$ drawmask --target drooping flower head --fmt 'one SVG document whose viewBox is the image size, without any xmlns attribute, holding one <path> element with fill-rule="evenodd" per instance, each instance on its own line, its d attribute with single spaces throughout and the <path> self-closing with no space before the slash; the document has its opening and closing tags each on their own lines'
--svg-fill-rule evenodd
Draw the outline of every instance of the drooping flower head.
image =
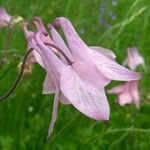
<svg viewBox="0 0 150 150">
<path fill-rule="evenodd" d="M 55 71 L 55 76 L 59 85 L 60 89 L 60 90 L 68 100 L 71 103 L 78 109 L 85 114 L 90 117 L 97 120 L 107 120 L 109 116 L 109 108 L 107 100 L 104 91 L 103 87 L 100 86 L 102 85 L 96 86 L 93 82 L 93 84 L 85 78 L 83 81 L 83 76 L 85 76 L 87 72 L 83 72 L 86 71 L 87 67 L 86 64 L 76 62 L 71 64 L 66 64 L 52 51 L 50 47 L 49 47 L 45 44 L 44 43 L 41 38 L 43 36 L 39 36 L 43 33 L 37 33 L 35 37 L 36 44 L 34 45 L 30 44 L 35 48 L 39 50 L 37 52 L 40 54 L 44 64 L 46 70 L 48 74 L 52 74 L 48 72 L 50 71 L 48 70 L 53 70 L 54 73 Z M 108 109 L 107 111 L 103 111 L 103 109 Z M 91 72 L 91 76 L 93 74 L 94 76 L 93 72 Z M 36 48 L 36 46 L 37 45 L 38 47 Z M 78 68 L 81 67 L 83 68 Z M 106 103 L 107 105 L 104 104 Z"/>
</svg>

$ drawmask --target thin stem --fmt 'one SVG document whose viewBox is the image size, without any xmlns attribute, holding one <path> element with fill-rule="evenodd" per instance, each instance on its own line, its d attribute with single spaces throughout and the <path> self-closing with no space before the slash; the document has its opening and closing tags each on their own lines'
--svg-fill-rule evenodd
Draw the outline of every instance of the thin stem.
<svg viewBox="0 0 150 150">
<path fill-rule="evenodd" d="M 17 78 L 14 83 L 10 89 L 4 96 L 0 97 L 0 101 L 2 101 L 8 98 L 13 92 L 16 88 L 23 75 L 26 62 L 29 55 L 33 50 L 32 48 L 28 50 L 24 57 L 22 65 L 21 70 Z"/>
<path fill-rule="evenodd" d="M 57 46 L 55 44 L 49 43 L 43 43 L 58 50 L 64 57 L 70 65 L 74 62 L 70 61 L 70 60 L 67 55 L 62 51 L 64 50 L 62 50 Z"/>
</svg>

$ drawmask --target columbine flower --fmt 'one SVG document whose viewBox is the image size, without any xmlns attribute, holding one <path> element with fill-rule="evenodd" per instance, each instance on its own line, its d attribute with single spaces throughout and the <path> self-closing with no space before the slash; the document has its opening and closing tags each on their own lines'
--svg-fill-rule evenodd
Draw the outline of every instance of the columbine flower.
<svg viewBox="0 0 150 150">
<path fill-rule="evenodd" d="M 144 68 L 144 60 L 143 56 L 140 55 L 137 48 L 135 47 L 131 47 L 133 48 L 128 48 L 127 52 L 128 50 L 128 55 L 126 59 L 123 64 L 126 65 L 128 65 L 131 70 L 135 70 L 136 69 L 138 65 L 142 65 Z"/>
<path fill-rule="evenodd" d="M 4 27 L 8 26 L 10 22 L 12 17 L 6 12 L 5 8 L 2 8 L 1 6 L 0 11 L 0 28 L 3 27 Z"/>
<path fill-rule="evenodd" d="M 118 94 L 118 100 L 117 100 L 119 104 L 120 105 L 122 106 L 128 104 L 135 104 L 137 108 L 139 108 L 140 96 L 140 94 L 138 90 L 138 81 L 129 81 L 131 82 L 127 82 L 122 85 L 120 85 L 116 87 L 115 87 L 108 91 L 109 94 Z"/>
<path fill-rule="evenodd" d="M 79 68 L 81 65 L 83 68 L 81 70 L 75 69 L 78 68 L 78 64 L 66 64 L 53 53 L 50 48 L 45 45 L 43 45 L 45 44 L 41 41 L 39 32 L 36 36 L 36 41 L 38 46 L 37 48 L 35 47 L 41 55 L 46 71 L 48 75 L 51 75 L 51 70 L 55 76 L 55 87 L 56 87 L 55 91 L 56 95 L 55 104 L 58 103 L 60 92 L 62 92 L 69 102 L 79 110 L 86 115 L 94 119 L 99 120 L 108 120 L 109 116 L 109 107 L 105 93 L 103 87 L 94 84 L 91 84 L 85 80 L 84 80 L 79 76 L 85 76 L 86 74 L 90 72 L 86 72 L 87 66 L 83 64 L 79 64 Z M 94 76 L 93 71 L 89 74 Z M 80 71 L 83 69 L 83 73 Z M 96 77 L 95 80 L 97 80 Z"/>
<path fill-rule="evenodd" d="M 72 61 L 72 57 L 67 56 L 70 62 L 69 61 L 67 65 L 61 58 L 58 58 L 57 53 L 55 55 L 55 52 L 51 49 L 54 47 L 46 46 L 45 43 L 44 36 L 48 36 L 44 34 L 42 34 L 43 30 L 39 30 L 37 34 L 32 35 L 32 34 L 28 36 L 28 43 L 29 47 L 34 49 L 35 53 L 33 54 L 34 56 L 38 54 L 40 57 L 40 61 L 42 61 L 43 65 L 43 67 L 46 71 L 47 75 L 43 85 L 45 94 L 46 93 L 55 93 L 54 104 L 53 110 L 52 119 L 49 130 L 49 135 L 52 133 L 53 127 L 56 120 L 57 114 L 57 110 L 59 99 L 61 99 L 61 102 L 65 103 L 71 102 L 75 107 L 88 116 L 94 119 L 96 119 L 107 120 L 109 116 L 109 107 L 106 96 L 105 97 L 104 89 L 101 90 L 85 82 L 80 79 L 77 74 L 73 69 L 70 63 Z M 36 61 L 40 64 L 38 58 Z M 71 79 L 67 82 L 65 81 L 69 79 Z M 50 44 L 54 44 L 53 41 L 52 43 L 48 43 Z M 25 31 L 27 33 L 28 33 L 26 29 Z M 63 51 L 66 53 L 66 50 Z M 68 90 L 65 89 L 68 88 Z M 66 97 L 67 94 L 67 99 Z"/>
</svg>

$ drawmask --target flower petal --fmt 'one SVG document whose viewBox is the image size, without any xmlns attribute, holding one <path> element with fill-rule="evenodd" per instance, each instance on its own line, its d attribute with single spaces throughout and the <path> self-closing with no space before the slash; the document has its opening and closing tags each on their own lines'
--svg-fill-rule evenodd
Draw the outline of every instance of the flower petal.
<svg viewBox="0 0 150 150">
<path fill-rule="evenodd" d="M 63 52 L 67 55 L 69 59 L 73 62 L 73 57 L 70 51 L 65 43 L 61 37 L 56 30 L 52 27 L 51 26 L 51 30 L 50 30 L 52 38 L 54 42 L 59 48 L 63 50 Z"/>
<path fill-rule="evenodd" d="M 137 66 L 141 64 L 142 66 L 143 64 L 143 68 L 145 66 L 144 62 L 144 58 L 140 55 L 137 48 L 133 47 L 134 48 L 128 48 L 128 66 L 129 66 L 131 70 L 135 70 Z"/>
<path fill-rule="evenodd" d="M 106 59 L 104 59 L 100 57 L 95 57 L 95 64 L 96 66 L 99 70 L 100 71 L 108 78 L 114 80 L 122 81 L 126 81 L 139 80 L 141 78 L 141 74 L 139 73 L 137 73 L 126 68 L 124 68 L 124 67 L 120 65 L 115 62 L 105 58 Z"/>
<path fill-rule="evenodd" d="M 125 89 L 125 84 L 121 85 L 120 85 L 111 89 L 107 91 L 107 93 L 112 94 L 117 94 L 122 93 Z"/>
<path fill-rule="evenodd" d="M 75 61 L 85 61 L 90 62 L 88 61 L 92 58 L 89 55 L 89 50 L 90 50 L 86 44 L 84 43 L 75 30 L 73 26 L 69 20 L 67 18 L 63 17 L 60 17 L 56 19 L 53 25 L 56 26 L 60 26 L 62 28 L 67 41 L 68 46 L 70 50 L 71 51 Z"/>
<path fill-rule="evenodd" d="M 133 99 L 130 93 L 128 92 L 130 91 L 128 91 L 121 93 L 118 97 L 118 101 L 119 105 L 124 106 L 122 105 L 131 104 L 133 103 Z"/>
<path fill-rule="evenodd" d="M 110 83 L 111 80 L 107 78 L 102 74 L 99 73 L 97 69 L 85 63 L 79 62 L 73 63 L 73 68 L 80 77 L 80 78 L 84 80 L 90 84 L 97 87 L 97 88 L 101 87 L 100 88 L 105 86 L 109 83 Z"/>
<path fill-rule="evenodd" d="M 28 30 L 27 28 L 27 24 L 25 21 L 23 24 L 23 29 L 25 37 L 28 43 L 27 47 L 29 48 L 27 48 L 28 50 L 32 47 L 29 45 L 29 40 L 31 42 L 32 40 L 32 43 L 36 45 L 36 44 L 34 39 L 31 39 L 32 36 L 34 36 L 34 32 Z M 30 58 L 28 58 L 28 62 L 31 64 L 35 62 L 39 63 L 39 64 L 43 69 L 44 67 L 44 65 L 41 57 L 39 53 L 35 50 L 31 53 Z"/>
<path fill-rule="evenodd" d="M 108 49 L 106 49 L 102 47 L 94 46 L 90 46 L 89 48 L 96 51 L 97 52 L 104 55 L 112 60 L 115 60 L 116 56 L 114 52 Z"/>
<path fill-rule="evenodd" d="M 53 131 L 54 126 L 57 118 L 57 114 L 59 102 L 60 91 L 57 91 L 54 98 L 53 110 L 51 120 L 48 131 L 47 138 L 48 139 L 51 135 Z"/>
<path fill-rule="evenodd" d="M 66 97 L 71 104 L 80 111 L 86 115 L 94 119 L 99 120 L 108 120 L 110 111 L 109 109 L 109 105 L 103 88 L 100 90 L 84 81 L 79 78 L 79 77 L 73 69 L 69 66 L 68 66 L 63 69 L 60 80 L 60 87 L 62 92 Z"/>
<path fill-rule="evenodd" d="M 122 106 L 126 104 L 130 104 L 133 103 L 133 98 L 131 94 L 130 83 L 132 82 L 125 82 L 124 86 L 123 84 L 124 88 L 123 92 L 121 92 L 118 96 L 118 103 Z"/>
<path fill-rule="evenodd" d="M 37 63 L 39 63 L 40 66 L 44 68 L 44 65 L 41 57 L 38 52 L 37 53 L 34 49 L 33 54 Z"/>
<path fill-rule="evenodd" d="M 66 97 L 61 93 L 60 98 L 60 102 L 65 105 L 69 105 L 70 103 Z"/>
<path fill-rule="evenodd" d="M 47 47 L 40 38 L 40 35 L 43 35 L 39 32 L 38 32 L 35 37 L 35 40 L 38 47 L 36 49 L 42 58 L 42 60 L 44 64 L 45 68 L 47 71 L 48 73 L 48 70 L 55 70 L 55 73 L 56 71 L 58 75 L 59 70 L 60 72 L 61 67 L 65 66 L 65 65 L 53 52 L 50 47 Z M 31 44 L 31 47 L 35 46 L 35 44 L 34 46 L 32 42 Z"/>
<path fill-rule="evenodd" d="M 56 92 L 56 86 L 53 79 L 54 77 L 52 73 L 50 78 L 49 74 L 48 76 L 47 74 L 43 84 L 43 94 L 51 94 Z M 53 77 L 52 78 L 52 76 L 53 76 Z"/>
</svg>

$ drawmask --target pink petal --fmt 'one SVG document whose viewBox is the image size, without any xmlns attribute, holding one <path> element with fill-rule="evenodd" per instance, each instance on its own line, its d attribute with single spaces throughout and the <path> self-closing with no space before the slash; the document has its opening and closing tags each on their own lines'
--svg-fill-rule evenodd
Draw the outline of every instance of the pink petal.
<svg viewBox="0 0 150 150">
<path fill-rule="evenodd" d="M 112 94 L 117 94 L 122 93 L 125 89 L 125 84 L 121 85 L 120 85 L 111 89 L 107 91 L 107 93 Z"/>
<path fill-rule="evenodd" d="M 60 80 L 60 87 L 62 92 L 66 97 L 71 104 L 80 111 L 84 114 L 94 119 L 99 120 L 108 120 L 109 118 L 109 111 L 110 113 L 109 106 L 105 93 L 103 88 L 100 90 L 84 81 L 79 78 L 79 77 L 73 69 L 69 66 L 63 69 Z"/>
<path fill-rule="evenodd" d="M 73 57 L 70 51 L 65 43 L 61 37 L 56 30 L 52 27 L 51 26 L 51 30 L 50 30 L 52 38 L 54 42 L 59 48 L 63 50 L 63 52 L 67 55 L 69 59 L 73 62 Z"/>
<path fill-rule="evenodd" d="M 133 99 L 129 91 L 128 91 L 121 93 L 118 97 L 118 101 L 119 105 L 124 106 L 122 105 L 131 104 L 133 103 Z"/>
<path fill-rule="evenodd" d="M 50 75 L 46 75 L 46 77 L 43 84 L 43 94 L 51 94 L 56 92 L 56 86 L 54 82 L 54 78 L 55 78 L 53 74 L 52 73 L 50 77 Z M 53 76 L 53 77 L 52 78 L 52 76 Z"/>
<path fill-rule="evenodd" d="M 57 25 L 61 27 L 62 28 L 67 41 L 68 46 L 71 51 L 75 61 L 86 61 L 88 62 L 91 58 L 88 54 L 89 50 L 88 46 L 84 43 L 75 30 L 73 26 L 70 21 L 66 18 L 62 17 L 60 17 L 55 20 L 54 25 L 57 26 Z"/>
<path fill-rule="evenodd" d="M 142 65 L 144 66 L 144 59 L 139 53 L 137 49 L 138 48 L 132 47 L 134 48 L 128 48 L 128 66 L 132 69 L 130 70 L 135 70 L 137 66 L 141 64 Z"/>
<path fill-rule="evenodd" d="M 133 98 L 131 94 L 131 90 L 130 83 L 132 82 L 124 82 L 126 83 L 122 86 L 124 86 L 124 90 L 118 95 L 118 103 L 122 106 L 126 104 L 130 104 L 133 103 Z"/>
<path fill-rule="evenodd" d="M 70 103 L 66 97 L 61 93 L 60 98 L 60 102 L 65 105 L 69 105 Z"/>
<path fill-rule="evenodd" d="M 114 52 L 108 49 L 106 49 L 102 47 L 94 46 L 90 46 L 89 48 L 96 51 L 97 52 L 101 54 L 106 56 L 108 58 L 112 60 L 115 60 L 116 56 Z"/>
<path fill-rule="evenodd" d="M 97 87 L 97 88 L 101 87 L 99 88 L 106 86 L 110 81 L 111 80 L 107 78 L 102 74 L 101 74 L 93 67 L 85 63 L 79 62 L 73 63 L 73 68 L 80 77 L 80 78 L 84 80 L 90 84 Z"/>
<path fill-rule="evenodd" d="M 34 50 L 31 55 L 30 59 L 28 59 L 28 63 L 29 61 L 30 63 L 31 64 L 36 62 L 39 63 L 40 66 L 44 68 L 43 62 L 41 57 L 39 53 L 35 50 Z M 36 43 L 34 39 L 30 40 L 31 37 L 34 36 L 34 32 L 30 31 L 27 30 L 27 23 L 23 23 L 23 29 L 25 37 L 28 43 L 30 41 L 31 42 L 32 40 L 32 43 L 36 45 Z M 27 45 L 28 49 L 28 51 L 31 47 L 32 46 Z"/>
<path fill-rule="evenodd" d="M 51 120 L 48 131 L 47 139 L 50 137 L 53 131 L 54 126 L 57 118 L 57 114 L 59 102 L 60 91 L 56 92 L 54 100 L 53 109 Z"/>
<path fill-rule="evenodd" d="M 44 65 L 41 57 L 38 52 L 37 53 L 34 49 L 33 54 L 37 63 L 39 63 L 40 66 L 44 68 Z"/>
<path fill-rule="evenodd" d="M 38 32 L 46 33 L 44 34 L 46 35 L 43 34 L 41 35 L 41 39 L 43 43 L 50 43 L 54 44 L 53 40 L 51 38 L 46 30 L 44 25 L 40 17 L 34 17 L 34 20 L 33 18 L 34 22 L 33 20 L 34 23 Z M 51 46 L 51 50 L 57 54 L 58 53 L 56 49 L 52 47 Z"/>
<path fill-rule="evenodd" d="M 42 60 L 44 64 L 45 68 L 47 71 L 50 70 L 55 70 L 57 73 L 58 75 L 58 72 L 62 69 L 60 68 L 66 65 L 55 55 L 51 49 L 52 48 L 47 47 L 42 41 L 40 38 L 41 33 L 40 32 L 36 34 L 35 39 L 36 43 L 38 47 L 36 49 L 39 54 L 40 52 L 40 56 L 43 57 Z M 31 46 L 33 46 L 32 44 Z"/>
<path fill-rule="evenodd" d="M 102 57 L 96 57 L 95 60 L 95 64 L 96 66 L 99 70 L 101 72 L 108 78 L 114 80 L 122 81 L 126 81 L 139 80 L 141 78 L 141 74 L 135 72 L 127 69 L 113 61 L 109 60 L 111 59 L 105 59 L 107 58 L 103 59 Z"/>
</svg>

